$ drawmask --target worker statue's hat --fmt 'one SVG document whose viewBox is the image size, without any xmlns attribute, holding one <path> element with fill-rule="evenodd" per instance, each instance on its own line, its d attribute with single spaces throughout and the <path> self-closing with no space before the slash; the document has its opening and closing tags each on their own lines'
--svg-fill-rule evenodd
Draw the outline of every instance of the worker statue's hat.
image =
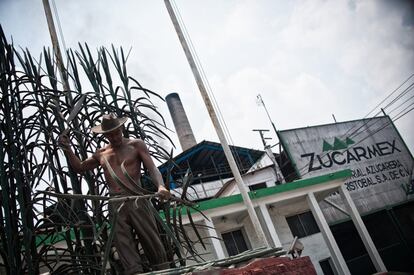
<svg viewBox="0 0 414 275">
<path fill-rule="evenodd" d="M 100 134 L 107 133 L 112 131 L 115 130 L 120 127 L 125 123 L 128 118 L 126 117 L 122 117 L 118 118 L 115 114 L 112 113 L 107 115 L 103 115 L 101 124 L 95 126 L 91 128 L 92 132 Z"/>
</svg>

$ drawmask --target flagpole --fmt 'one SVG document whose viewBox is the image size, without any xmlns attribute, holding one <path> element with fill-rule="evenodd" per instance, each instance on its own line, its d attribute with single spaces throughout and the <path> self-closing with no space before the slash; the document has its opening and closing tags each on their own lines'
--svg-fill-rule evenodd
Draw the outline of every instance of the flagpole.
<svg viewBox="0 0 414 275">
<path fill-rule="evenodd" d="M 196 81 L 198 87 L 210 117 L 215 129 L 232 172 L 240 192 L 254 228 L 258 238 L 259 242 L 268 247 L 270 246 L 266 238 L 263 230 L 245 186 L 242 178 L 230 149 L 222 128 L 207 92 L 206 88 L 187 42 L 184 36 L 174 11 L 169 0 L 164 0 L 167 9 L 183 49 Z"/>
</svg>

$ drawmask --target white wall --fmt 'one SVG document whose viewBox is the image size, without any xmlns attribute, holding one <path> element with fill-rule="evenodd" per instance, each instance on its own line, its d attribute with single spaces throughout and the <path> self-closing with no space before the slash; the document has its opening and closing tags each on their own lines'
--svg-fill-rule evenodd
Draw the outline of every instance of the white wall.
<svg viewBox="0 0 414 275">
<path fill-rule="evenodd" d="M 194 248 L 201 256 L 204 260 L 205 261 L 210 261 L 216 259 L 217 257 L 214 250 L 211 239 L 207 238 L 208 236 L 207 229 L 206 231 L 205 227 L 197 226 L 197 229 L 199 233 L 203 239 L 203 241 L 206 247 L 206 249 L 205 250 L 199 241 L 198 243 L 198 239 L 191 225 L 185 225 L 184 227 L 191 241 L 195 242 Z M 187 260 L 187 265 L 195 264 L 197 262 L 190 260 L 188 262 Z M 202 222 L 196 222 L 196 224 L 202 224 Z"/>
<path fill-rule="evenodd" d="M 246 186 L 249 186 L 260 183 L 265 182 L 267 187 L 275 186 L 275 184 L 276 178 L 274 169 L 270 166 L 269 167 L 243 175 L 242 177 L 243 181 Z M 220 196 L 220 197 L 224 197 L 232 195 L 239 194 L 240 192 L 238 189 L 234 179 L 232 181 L 231 179 L 231 184 Z"/>
</svg>

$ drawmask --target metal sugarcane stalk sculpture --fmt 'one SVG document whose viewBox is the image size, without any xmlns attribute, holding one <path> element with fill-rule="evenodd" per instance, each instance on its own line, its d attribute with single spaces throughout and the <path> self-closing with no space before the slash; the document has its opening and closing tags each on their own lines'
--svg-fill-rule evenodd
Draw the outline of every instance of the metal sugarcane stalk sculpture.
<svg viewBox="0 0 414 275">
<path fill-rule="evenodd" d="M 100 48 L 94 56 L 87 45 L 79 45 L 79 51 L 68 50 L 70 76 L 76 90 L 64 91 L 55 74 L 56 62 L 48 49 L 44 49 L 41 61 L 36 61 L 28 50 L 17 50 L 8 42 L 0 26 L 0 198 L 0 216 L 2 223 L 0 227 L 0 269 L 4 269 L 7 274 L 35 274 L 48 271 L 54 274 L 82 272 L 86 274 L 100 274 L 106 267 L 102 263 L 109 263 L 114 272 L 118 272 L 116 262 L 110 255 L 110 221 L 106 208 L 108 200 L 88 200 L 89 196 L 106 197 L 107 192 L 101 170 L 80 176 L 67 167 L 65 159 L 58 148 L 56 141 L 60 133 L 65 132 L 76 139 L 75 154 L 83 157 L 99 148 L 101 140 L 90 133 L 89 129 L 105 112 L 132 117 L 125 129 L 125 135 L 143 139 L 147 145 L 151 156 L 161 162 L 173 157 L 160 143 L 165 141 L 172 143 L 164 120 L 153 101 L 164 99 L 156 93 L 144 87 L 127 73 L 126 58 L 122 49 L 110 49 Z M 165 246 L 174 265 L 183 265 L 187 259 L 200 260 L 200 255 L 193 248 L 194 241 L 189 238 L 180 217 L 183 207 L 192 207 L 185 201 L 185 191 L 181 198 L 158 204 L 158 208 L 163 209 L 165 214 Z M 71 92 L 75 105 L 66 101 L 66 94 Z M 69 126 L 75 116 L 79 122 L 78 128 Z M 190 176 L 183 184 L 184 191 L 192 181 Z M 80 202 L 85 208 L 75 207 Z M 196 229 L 196 225 L 192 223 L 191 227 Z"/>
</svg>

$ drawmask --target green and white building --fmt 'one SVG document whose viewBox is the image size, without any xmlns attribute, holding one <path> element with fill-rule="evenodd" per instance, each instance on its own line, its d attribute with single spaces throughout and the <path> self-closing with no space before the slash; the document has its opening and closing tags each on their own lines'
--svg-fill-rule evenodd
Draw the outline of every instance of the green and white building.
<svg viewBox="0 0 414 275">
<path fill-rule="evenodd" d="M 390 119 L 386 116 L 377 118 L 280 131 L 278 135 L 284 149 L 281 155 L 275 155 L 276 164 L 262 151 L 233 147 L 233 153 L 240 164 L 243 180 L 250 190 L 249 195 L 255 208 L 268 242 L 273 246 L 288 249 L 296 236 L 304 247 L 302 254 L 310 257 L 318 274 L 369 274 L 382 271 L 410 271 L 414 264 L 414 237 L 413 165 L 413 158 Z M 197 208 L 205 214 L 207 219 L 195 211 L 192 216 L 195 221 L 207 225 L 201 232 L 208 240 L 207 250 L 197 247 L 206 260 L 219 259 L 262 245 L 255 236 L 253 227 L 235 183 L 230 173 L 219 144 L 204 141 L 179 154 L 175 159 L 182 166 L 182 171 L 175 171 L 178 176 L 189 168 L 195 177 L 192 196 L 197 202 Z M 279 168 L 288 183 L 281 184 L 276 175 Z M 160 167 L 162 172 L 166 170 L 166 164 Z M 180 192 L 179 186 L 175 191 Z"/>
</svg>

